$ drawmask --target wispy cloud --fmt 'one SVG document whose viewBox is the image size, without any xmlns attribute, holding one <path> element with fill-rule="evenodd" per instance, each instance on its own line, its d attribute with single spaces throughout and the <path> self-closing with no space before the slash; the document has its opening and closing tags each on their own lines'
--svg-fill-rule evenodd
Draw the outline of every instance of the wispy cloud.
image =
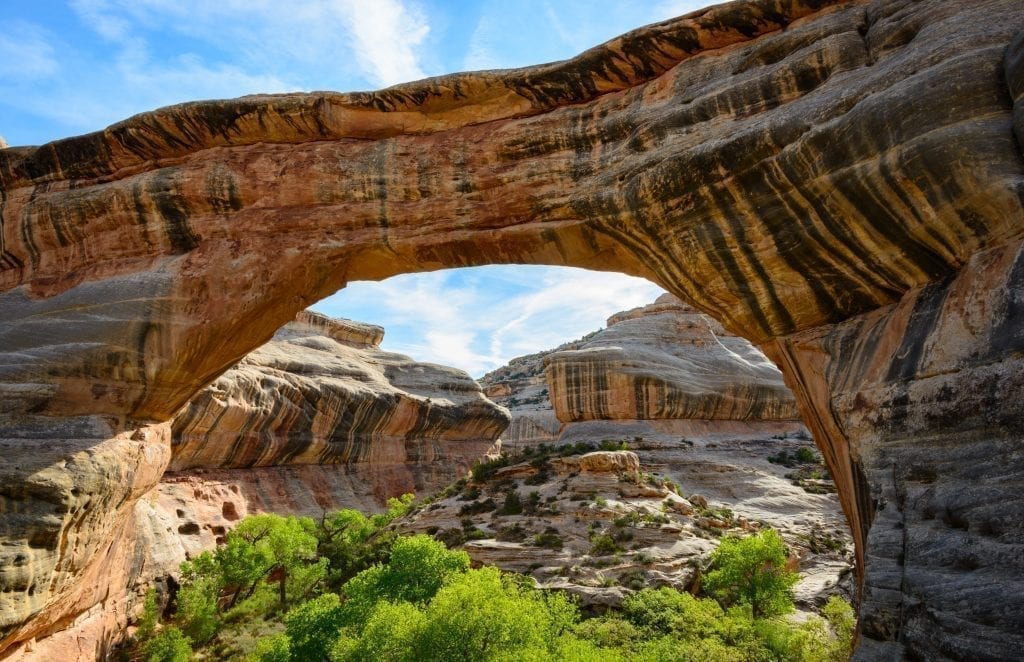
<svg viewBox="0 0 1024 662">
<path fill-rule="evenodd" d="M 4 21 L 0 30 L 0 79 L 17 80 L 33 80 L 49 77 L 56 73 L 59 67 L 50 39 L 45 30 L 28 22 L 16 21 Z"/>
<path fill-rule="evenodd" d="M 376 0 L 372 3 L 359 2 L 355 0 L 339 0 L 338 7 L 352 35 L 356 57 L 361 67 L 370 79 L 381 85 L 391 85 L 425 77 L 417 50 L 421 46 L 429 32 L 429 26 L 422 12 L 398 0 Z"/>
<path fill-rule="evenodd" d="M 329 315 L 355 318 L 383 325 L 386 330 L 384 348 L 407 354 L 418 360 L 457 366 L 476 376 L 500 366 L 516 356 L 550 348 L 602 327 L 610 314 L 653 301 L 663 291 L 646 280 L 617 274 L 556 267 L 496 266 L 399 276 L 379 283 L 357 282 L 314 307 Z"/>
<path fill-rule="evenodd" d="M 73 6 L 81 18 L 101 35 L 113 41 L 125 42 L 151 31 L 169 31 L 191 37 L 223 52 L 238 63 L 250 65 L 256 71 L 290 69 L 294 79 L 304 79 L 303 71 L 344 71 L 347 63 L 355 63 L 361 75 L 372 85 L 387 85 L 424 77 L 418 50 L 429 32 L 429 25 L 424 13 L 406 0 L 376 0 L 372 4 L 355 0 L 318 0 L 299 3 L 276 2 L 269 0 L 177 0 L 74 0 Z"/>
<path fill-rule="evenodd" d="M 413 0 L 314 0 L 298 3 L 258 0 L 68 0 L 72 14 L 82 25 L 81 33 L 58 36 L 27 20 L 5 20 L 0 31 L 0 105 L 47 120 L 52 128 L 46 139 L 100 128 L 137 113 L 184 101 L 290 91 L 371 89 L 427 76 L 421 57 L 430 28 L 426 15 Z"/>
</svg>

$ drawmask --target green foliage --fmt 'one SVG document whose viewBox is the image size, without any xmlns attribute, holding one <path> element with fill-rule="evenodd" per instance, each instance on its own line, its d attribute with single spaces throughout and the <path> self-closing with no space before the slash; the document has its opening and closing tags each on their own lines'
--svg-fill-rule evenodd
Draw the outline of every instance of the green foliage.
<svg viewBox="0 0 1024 662">
<path fill-rule="evenodd" d="M 496 513 L 500 515 L 517 515 L 522 513 L 524 508 L 518 493 L 515 489 L 511 489 L 506 493 L 506 497 L 502 506 Z"/>
<path fill-rule="evenodd" d="M 563 592 L 535 590 L 532 578 L 487 568 L 470 571 L 468 556 L 424 535 L 397 538 L 387 527 L 392 516 L 409 508 L 410 500 L 396 500 L 385 514 L 368 518 L 353 510 L 325 515 L 318 525 L 309 520 L 258 516 L 252 525 L 246 519 L 217 552 L 200 555 L 182 566 L 183 584 L 178 593 L 176 624 L 154 635 L 142 647 L 143 659 L 183 661 L 191 658 L 189 633 L 198 641 L 214 641 L 198 653 L 204 659 L 246 659 L 259 662 L 401 660 L 571 661 L 684 660 L 838 662 L 849 658 L 855 619 L 851 607 L 835 597 L 818 616 L 797 625 L 775 615 L 793 609 L 789 591 L 795 574 L 785 572 L 786 550 L 779 535 L 769 530 L 745 539 L 725 538 L 703 583 L 721 602 L 668 588 L 644 589 L 646 575 L 641 569 L 623 573 L 617 578 L 638 591 L 625 599 L 621 611 L 581 622 L 578 608 Z M 611 533 L 628 533 L 647 520 L 624 515 L 604 531 L 599 523 L 591 533 L 595 555 L 619 552 Z M 139 633 L 152 632 L 158 627 L 155 596 L 148 596 Z M 533 537 L 533 542 L 554 548 L 562 542 L 555 528 Z M 335 579 L 354 572 L 340 587 L 341 594 L 323 591 L 325 573 Z M 290 611 L 275 609 L 282 589 L 294 606 Z M 528 530 L 517 524 L 502 535 L 525 538 Z M 469 519 L 454 531 L 464 535 L 477 530 Z M 539 493 L 524 500 L 533 508 L 543 507 Z M 534 455 L 553 451 L 541 446 Z"/>
<path fill-rule="evenodd" d="M 832 595 L 821 612 L 830 626 L 834 635 L 827 645 L 829 653 L 829 659 L 847 661 L 852 655 L 854 630 L 856 626 L 856 615 L 851 605 L 840 597 Z"/>
<path fill-rule="evenodd" d="M 533 544 L 538 547 L 559 550 L 563 548 L 564 543 L 562 538 L 556 529 L 549 527 L 544 532 L 536 534 L 533 540 Z"/>
<path fill-rule="evenodd" d="M 338 634 L 343 621 L 343 612 L 338 594 L 327 593 L 304 603 L 290 610 L 284 618 L 287 637 L 290 643 L 290 653 L 296 660 L 323 660 Z"/>
<path fill-rule="evenodd" d="M 416 649 L 417 639 L 424 627 L 426 618 L 421 609 L 410 603 L 381 601 L 376 604 L 367 621 L 358 640 L 351 640 L 339 642 L 332 651 L 331 660 L 337 662 L 371 660 L 386 660 L 396 662 L 417 660 Z"/>
<path fill-rule="evenodd" d="M 315 526 L 310 518 L 283 517 L 275 514 L 260 514 L 246 518 L 233 530 L 226 535 L 226 546 L 217 551 L 235 548 L 242 550 L 239 554 L 225 558 L 221 567 L 236 561 L 240 564 L 237 568 L 224 568 L 224 577 L 228 577 L 229 573 L 236 570 L 248 578 L 275 575 L 279 584 L 280 605 L 283 609 L 288 603 L 287 583 L 292 574 L 300 568 L 316 559 L 318 540 L 314 534 Z"/>
<path fill-rule="evenodd" d="M 155 589 L 151 588 L 145 594 L 144 601 L 143 612 L 138 622 L 135 637 L 136 643 L 142 647 L 154 636 L 159 618 L 159 613 Z"/>
<path fill-rule="evenodd" d="M 465 571 L 469 566 L 469 557 L 464 551 L 450 551 L 441 543 L 424 534 L 400 539 L 393 546 L 390 560 L 387 565 L 377 565 L 365 570 L 344 585 L 343 591 L 347 599 L 344 607 L 347 623 L 363 623 L 379 600 L 418 602 L 429 600 L 451 575 Z"/>
<path fill-rule="evenodd" d="M 247 658 L 247 662 L 290 662 L 292 658 L 291 648 L 291 644 L 288 636 L 284 634 L 278 634 L 262 638 L 258 640 L 253 650 Z"/>
<path fill-rule="evenodd" d="M 591 542 L 592 546 L 590 551 L 590 555 L 595 556 L 609 556 L 622 551 L 616 542 L 611 536 L 600 534 L 592 537 Z"/>
<path fill-rule="evenodd" d="M 719 600 L 723 605 L 741 604 L 750 605 L 755 619 L 782 614 L 792 610 L 792 587 L 798 579 L 798 574 L 785 570 L 787 551 L 780 535 L 772 529 L 767 529 L 746 538 L 727 536 L 711 556 L 713 570 L 704 578 L 704 589 Z"/>
<path fill-rule="evenodd" d="M 493 511 L 498 507 L 497 504 L 493 498 L 489 498 L 481 502 L 474 502 L 463 505 L 459 511 L 459 516 L 472 515 Z"/>
<path fill-rule="evenodd" d="M 814 450 L 809 447 L 799 447 L 795 453 L 795 457 L 798 462 L 805 463 L 818 462 L 818 457 Z"/>
<path fill-rule="evenodd" d="M 536 593 L 504 579 L 496 568 L 483 568 L 465 573 L 440 590 L 425 610 L 426 623 L 416 639 L 416 649 L 426 654 L 423 659 L 444 660 L 493 660 L 499 653 L 507 657 L 526 651 L 548 651 L 554 647 L 557 639 L 571 624 L 575 615 L 567 602 L 561 602 L 554 610 Z"/>
<path fill-rule="evenodd" d="M 195 577 L 186 583 L 178 590 L 176 598 L 177 611 L 176 618 L 185 634 L 195 643 L 201 645 L 210 640 L 216 633 L 220 625 L 218 602 L 220 591 L 220 584 L 216 576 L 203 575 Z"/>
<path fill-rule="evenodd" d="M 160 633 L 155 635 L 143 648 L 143 658 L 148 662 L 188 662 L 192 657 L 191 641 L 182 631 L 172 625 L 163 629 Z"/>
<path fill-rule="evenodd" d="M 654 636 L 668 634 L 674 631 L 680 631 L 690 638 L 703 638 L 717 633 L 717 621 L 723 617 L 723 612 L 717 603 L 711 600 L 701 600 L 689 594 L 666 587 L 656 589 L 644 589 L 627 597 L 622 605 L 625 618 L 648 636 Z"/>
</svg>

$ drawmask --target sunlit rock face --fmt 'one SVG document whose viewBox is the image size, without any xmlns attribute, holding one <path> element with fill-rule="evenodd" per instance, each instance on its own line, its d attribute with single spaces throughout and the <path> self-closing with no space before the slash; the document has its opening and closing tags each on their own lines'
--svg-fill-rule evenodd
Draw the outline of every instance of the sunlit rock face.
<svg viewBox="0 0 1024 662">
<path fill-rule="evenodd" d="M 746 340 L 726 332 L 718 323 L 670 295 L 662 295 L 655 304 L 611 316 L 606 329 L 579 343 L 576 349 L 551 353 L 543 359 L 551 400 L 557 418 L 564 423 L 587 420 L 709 419 L 730 420 L 798 420 L 795 400 L 774 364 Z"/>
<path fill-rule="evenodd" d="M 0 633 L 0 650 L 9 644 L 51 634 L 70 626 L 73 619 L 90 634 L 83 649 L 56 647 L 50 653 L 74 651 L 69 659 L 94 659 L 100 656 L 102 636 L 124 626 L 128 608 L 126 588 L 135 582 L 144 565 L 134 549 L 135 529 L 134 509 L 138 500 L 158 483 L 170 458 L 170 427 L 167 423 L 129 428 L 105 417 L 60 418 L 60 443 L 54 443 L 54 421 L 41 417 L 6 418 L 0 433 L 0 559 Z"/>
<path fill-rule="evenodd" d="M 501 436 L 502 450 L 512 454 L 527 446 L 555 442 L 559 437 L 562 426 L 552 406 L 544 366 L 545 358 L 553 352 L 578 347 L 580 340 L 562 344 L 557 348 L 514 358 L 506 364 L 481 377 L 479 381 L 487 397 L 508 409 L 513 419 Z"/>
<path fill-rule="evenodd" d="M 479 385 L 462 370 L 421 362 L 379 349 L 383 328 L 305 312 L 197 395 L 172 420 L 174 454 L 169 470 L 178 471 L 194 468 L 228 468 L 339 463 L 379 477 L 381 499 L 407 491 L 431 492 L 464 473 L 485 453 L 508 424 L 509 414 L 484 396 Z M 388 477 L 401 483 L 388 487 Z"/>
<path fill-rule="evenodd" d="M 756 345 L 779 365 L 838 482 L 865 575 L 860 657 L 1013 658 L 1024 645 L 1024 508 L 1018 488 L 1021 463 L 1021 313 L 1024 162 L 1024 17 L 1018 0 L 744 0 L 641 29 L 566 61 L 527 69 L 452 75 L 372 93 L 263 96 L 177 106 L 138 116 L 103 131 L 38 147 L 0 150 L 0 430 L 17 429 L 27 417 L 41 418 L 40 446 L 76 448 L 67 425 L 78 417 L 110 416 L 112 440 L 128 428 L 167 421 L 200 390 L 314 301 L 349 282 L 407 272 L 490 263 L 537 263 L 599 268 L 647 277 Z M 27 636 L 33 620 L 78 614 L 60 587 L 86 575 L 68 570 L 57 583 L 43 564 L 34 589 L 3 574 L 0 648 Z M 25 549 L 32 533 L 18 515 L 52 507 L 40 491 L 24 489 L 18 505 L 4 496 L 3 549 Z M 48 465 L 8 471 L 7 490 L 19 490 L 44 468 L 61 471 L 63 454 Z M 99 555 L 105 533 L 80 550 Z M 75 516 L 66 509 L 57 528 L 71 529 Z"/>
</svg>

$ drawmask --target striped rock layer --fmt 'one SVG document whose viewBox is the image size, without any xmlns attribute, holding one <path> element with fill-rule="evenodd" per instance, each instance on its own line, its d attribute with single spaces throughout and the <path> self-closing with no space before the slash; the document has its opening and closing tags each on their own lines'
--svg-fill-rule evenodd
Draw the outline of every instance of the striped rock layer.
<svg viewBox="0 0 1024 662">
<path fill-rule="evenodd" d="M 545 373 L 555 414 L 564 423 L 591 420 L 700 419 L 709 420 L 794 420 L 799 418 L 794 397 L 784 383 L 781 373 L 765 355 L 744 339 L 726 332 L 718 323 L 666 293 L 653 304 L 612 316 L 603 330 L 569 350 L 553 352 L 544 358 Z"/>
<path fill-rule="evenodd" d="M 779 365 L 832 469 L 857 546 L 863 581 L 860 658 L 1016 658 L 1024 644 L 1024 502 L 1020 451 L 1024 427 L 1024 249 L 1024 15 L 1018 0 L 740 0 L 640 29 L 563 62 L 516 70 L 451 75 L 371 93 L 262 96 L 175 106 L 132 118 L 95 134 L 0 152 L 0 434 L 9 466 L 0 508 L 0 648 L 31 635 L 35 620 L 66 620 L 109 539 L 105 531 L 69 547 L 86 481 L 74 471 L 75 421 L 97 416 L 114 440 L 128 439 L 167 420 L 198 391 L 314 301 L 357 279 L 484 263 L 536 263 L 591 267 L 645 276 L 758 346 Z M 65 478 L 35 486 L 40 448 L 68 450 L 48 468 Z M 34 522 L 46 514 L 56 537 L 33 538 Z"/>
<path fill-rule="evenodd" d="M 455 479 L 486 453 L 510 420 L 506 411 L 485 398 L 478 384 L 464 371 L 439 365 L 418 363 L 407 357 L 379 349 L 383 328 L 345 320 L 334 320 L 306 311 L 279 330 L 272 340 L 255 350 L 194 397 L 172 420 L 172 458 L 168 471 L 317 464 L 344 464 L 381 472 L 404 468 L 407 475 L 401 485 L 379 484 L 380 500 L 409 491 L 428 494 Z"/>
</svg>

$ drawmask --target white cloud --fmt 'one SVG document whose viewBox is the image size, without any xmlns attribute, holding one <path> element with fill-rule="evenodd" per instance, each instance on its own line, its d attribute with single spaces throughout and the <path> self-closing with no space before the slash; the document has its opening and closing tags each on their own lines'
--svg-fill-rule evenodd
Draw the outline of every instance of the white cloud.
<svg viewBox="0 0 1024 662">
<path fill-rule="evenodd" d="M 512 357 L 551 348 L 602 327 L 608 315 L 653 301 L 662 290 L 645 280 L 616 273 L 593 272 L 580 269 L 531 266 L 494 266 L 398 276 L 379 283 L 358 282 L 315 305 L 316 309 L 333 316 L 349 317 L 385 326 L 384 348 L 425 361 L 455 366 L 477 376 L 506 363 Z"/>
<path fill-rule="evenodd" d="M 48 77 L 56 73 L 59 67 L 58 63 L 54 56 L 54 50 L 44 30 L 35 25 L 22 21 L 4 21 L 0 26 L 0 79 L 17 80 L 30 80 Z"/>
<path fill-rule="evenodd" d="M 309 71 L 352 70 L 345 64 L 354 62 L 364 79 L 372 85 L 387 85 L 424 77 L 418 51 L 429 32 L 428 21 L 417 7 L 402 0 L 376 0 L 372 4 L 355 0 L 321 0 L 293 3 L 264 0 L 175 0 L 75 0 L 73 7 L 83 20 L 106 38 L 121 42 L 131 41 L 146 31 L 167 31 L 191 37 L 216 48 L 232 49 L 224 55 L 233 56 L 254 71 L 290 69 L 288 78 L 304 79 Z M 329 87 L 329 80 L 318 88 Z"/>
<path fill-rule="evenodd" d="M 420 65 L 417 51 L 429 33 L 429 25 L 421 12 L 399 0 L 376 0 L 372 3 L 359 2 L 355 0 L 339 0 L 337 6 L 352 36 L 356 58 L 364 72 L 375 82 L 385 86 L 418 79 L 425 77 Z"/>
</svg>

